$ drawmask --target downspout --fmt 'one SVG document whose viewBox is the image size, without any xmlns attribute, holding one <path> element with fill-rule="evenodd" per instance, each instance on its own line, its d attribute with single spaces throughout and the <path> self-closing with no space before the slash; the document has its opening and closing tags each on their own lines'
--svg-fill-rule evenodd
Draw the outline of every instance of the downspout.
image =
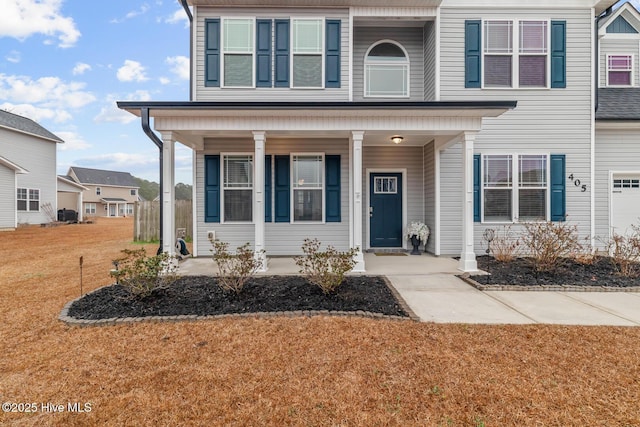
<svg viewBox="0 0 640 427">
<path fill-rule="evenodd" d="M 599 23 L 602 19 L 607 17 L 611 14 L 613 10 L 613 6 L 609 6 L 605 11 L 605 12 L 596 17 L 595 30 L 595 70 L 594 77 L 595 87 L 595 111 L 597 112 L 599 105 L 599 82 L 600 84 L 599 75 L 600 52 L 599 43 Z"/>
<path fill-rule="evenodd" d="M 163 173 L 163 142 L 152 130 L 150 126 L 149 111 L 149 107 L 141 107 L 141 124 L 144 132 L 159 149 L 159 215 L 160 219 L 159 242 L 159 246 L 157 254 L 161 254 L 163 247 Z"/>
</svg>

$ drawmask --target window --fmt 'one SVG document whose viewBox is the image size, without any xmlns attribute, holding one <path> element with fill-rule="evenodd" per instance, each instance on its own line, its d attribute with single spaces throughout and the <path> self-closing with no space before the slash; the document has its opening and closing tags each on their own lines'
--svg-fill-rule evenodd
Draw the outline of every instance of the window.
<svg viewBox="0 0 640 427">
<path fill-rule="evenodd" d="M 126 214 L 129 215 L 133 215 L 134 211 L 134 205 L 132 204 L 126 204 Z"/>
<path fill-rule="evenodd" d="M 137 192 L 136 189 L 131 189 L 130 191 L 130 195 L 132 196 L 136 196 Z"/>
<path fill-rule="evenodd" d="M 613 182 L 613 187 L 616 188 L 640 188 L 640 179 L 614 179 Z"/>
<path fill-rule="evenodd" d="M 322 88 L 324 80 L 324 66 L 323 62 L 324 58 L 324 23 L 323 19 L 292 19 L 292 50 L 293 56 L 292 65 L 292 87 L 297 88 Z"/>
<path fill-rule="evenodd" d="M 365 57 L 365 97 L 409 97 L 409 60 L 403 48 L 394 42 L 383 41 L 371 47 Z"/>
<path fill-rule="evenodd" d="M 484 88 L 501 87 L 507 88 L 514 87 L 548 87 L 548 69 L 549 65 L 548 54 L 549 26 L 547 21 L 513 21 L 489 20 L 484 22 L 484 45 L 483 49 L 484 67 Z"/>
<path fill-rule="evenodd" d="M 96 213 L 96 203 L 84 203 L 84 213 L 88 215 L 95 215 Z"/>
<path fill-rule="evenodd" d="M 225 222 L 251 222 L 253 219 L 253 155 L 224 155 L 223 168 L 223 217 Z"/>
<path fill-rule="evenodd" d="M 17 188 L 16 196 L 17 200 L 17 211 L 40 211 L 40 193 L 39 189 Z"/>
<path fill-rule="evenodd" d="M 223 67 L 223 86 L 228 87 L 253 87 L 254 77 L 254 19 L 223 19 L 222 41 L 223 53 L 222 57 Z"/>
<path fill-rule="evenodd" d="M 321 155 L 292 155 L 292 198 L 293 222 L 310 221 L 319 222 L 323 221 L 324 165 L 324 157 Z"/>
<path fill-rule="evenodd" d="M 375 177 L 374 188 L 374 194 L 397 194 L 397 177 Z"/>
<path fill-rule="evenodd" d="M 96 195 L 101 195 L 101 187 L 96 187 L 95 191 Z"/>
<path fill-rule="evenodd" d="M 547 220 L 548 192 L 548 155 L 485 155 L 483 165 L 484 222 L 542 221 Z"/>
<path fill-rule="evenodd" d="M 27 211 L 27 205 L 28 207 L 27 200 L 27 196 L 28 192 L 26 188 L 18 188 L 17 191 L 17 210 L 20 211 Z"/>
<path fill-rule="evenodd" d="M 633 55 L 607 55 L 607 86 L 633 86 Z"/>
</svg>

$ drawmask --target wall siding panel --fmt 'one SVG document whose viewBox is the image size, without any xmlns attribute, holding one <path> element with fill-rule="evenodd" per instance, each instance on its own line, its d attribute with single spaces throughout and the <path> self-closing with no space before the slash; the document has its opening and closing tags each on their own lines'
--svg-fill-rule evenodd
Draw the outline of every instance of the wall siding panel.
<svg viewBox="0 0 640 427">
<path fill-rule="evenodd" d="M 429 22 L 425 24 L 423 31 L 424 61 L 424 101 L 436 101 L 436 26 L 435 22 Z"/>
<path fill-rule="evenodd" d="M 0 164 L 0 229 L 12 229 L 16 227 L 16 202 L 15 171 Z"/>
<path fill-rule="evenodd" d="M 437 232 L 435 220 L 436 216 L 435 193 L 435 159 L 434 142 L 431 142 L 423 147 L 423 157 L 424 171 L 423 176 L 424 198 L 424 213 L 425 223 L 429 228 L 431 232 L 427 244 L 427 250 L 433 253 L 435 250 L 435 240 L 438 233 Z"/>
</svg>

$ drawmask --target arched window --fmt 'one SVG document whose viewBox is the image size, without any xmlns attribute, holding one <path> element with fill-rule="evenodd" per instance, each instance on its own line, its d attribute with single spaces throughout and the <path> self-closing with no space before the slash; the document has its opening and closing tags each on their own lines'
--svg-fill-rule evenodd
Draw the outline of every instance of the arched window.
<svg viewBox="0 0 640 427">
<path fill-rule="evenodd" d="M 409 97 L 409 61 L 407 53 L 402 46 L 395 42 L 388 40 L 384 40 L 376 43 L 370 47 L 365 56 L 364 71 L 365 75 L 364 82 L 365 86 L 364 93 L 364 97 Z"/>
</svg>

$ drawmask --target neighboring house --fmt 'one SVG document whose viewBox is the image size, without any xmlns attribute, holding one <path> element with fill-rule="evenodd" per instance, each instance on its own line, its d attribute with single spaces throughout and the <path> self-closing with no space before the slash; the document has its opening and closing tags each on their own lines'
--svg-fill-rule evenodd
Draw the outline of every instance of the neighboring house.
<svg viewBox="0 0 640 427">
<path fill-rule="evenodd" d="M 408 249 L 404 230 L 411 221 L 423 221 L 432 229 L 426 250 L 436 255 L 458 254 L 462 271 L 477 270 L 476 253 L 484 253 L 483 231 L 511 224 L 516 232 L 524 221 L 570 221 L 582 236 L 595 240 L 595 231 L 609 232 L 596 214 L 608 209 L 608 189 L 594 188 L 596 148 L 596 18 L 616 2 L 611 0 L 536 1 L 506 0 L 497 3 L 462 0 L 234 0 L 182 0 L 192 25 L 191 101 L 164 102 L 120 101 L 119 107 L 141 117 L 144 130 L 162 150 L 164 212 L 163 221 L 163 250 L 174 253 L 175 231 L 173 216 L 175 147 L 176 141 L 194 149 L 194 255 L 208 255 L 210 234 L 234 247 L 247 242 L 270 255 L 298 255 L 304 238 L 315 237 L 340 249 L 358 247 L 356 271 L 366 271 L 362 250 Z M 150 131 L 150 117 L 158 135 Z"/>
<path fill-rule="evenodd" d="M 98 216 L 119 217 L 133 215 L 135 202 L 138 201 L 138 185 L 131 173 L 87 168 L 72 166 L 69 170 L 66 178 L 85 187 L 81 195 L 83 216 Z"/>
<path fill-rule="evenodd" d="M 0 110 L 0 229 L 15 229 L 18 224 L 34 224 L 47 223 L 52 220 L 41 206 L 49 204 L 55 211 L 56 207 L 56 155 L 57 144 L 64 141 L 31 119 Z"/>
<path fill-rule="evenodd" d="M 83 220 L 83 191 L 89 191 L 89 189 L 75 182 L 72 177 L 59 175 L 57 179 L 58 188 L 57 193 L 57 197 L 58 209 L 61 210 L 65 209 L 77 212 L 79 222 Z"/>
</svg>

